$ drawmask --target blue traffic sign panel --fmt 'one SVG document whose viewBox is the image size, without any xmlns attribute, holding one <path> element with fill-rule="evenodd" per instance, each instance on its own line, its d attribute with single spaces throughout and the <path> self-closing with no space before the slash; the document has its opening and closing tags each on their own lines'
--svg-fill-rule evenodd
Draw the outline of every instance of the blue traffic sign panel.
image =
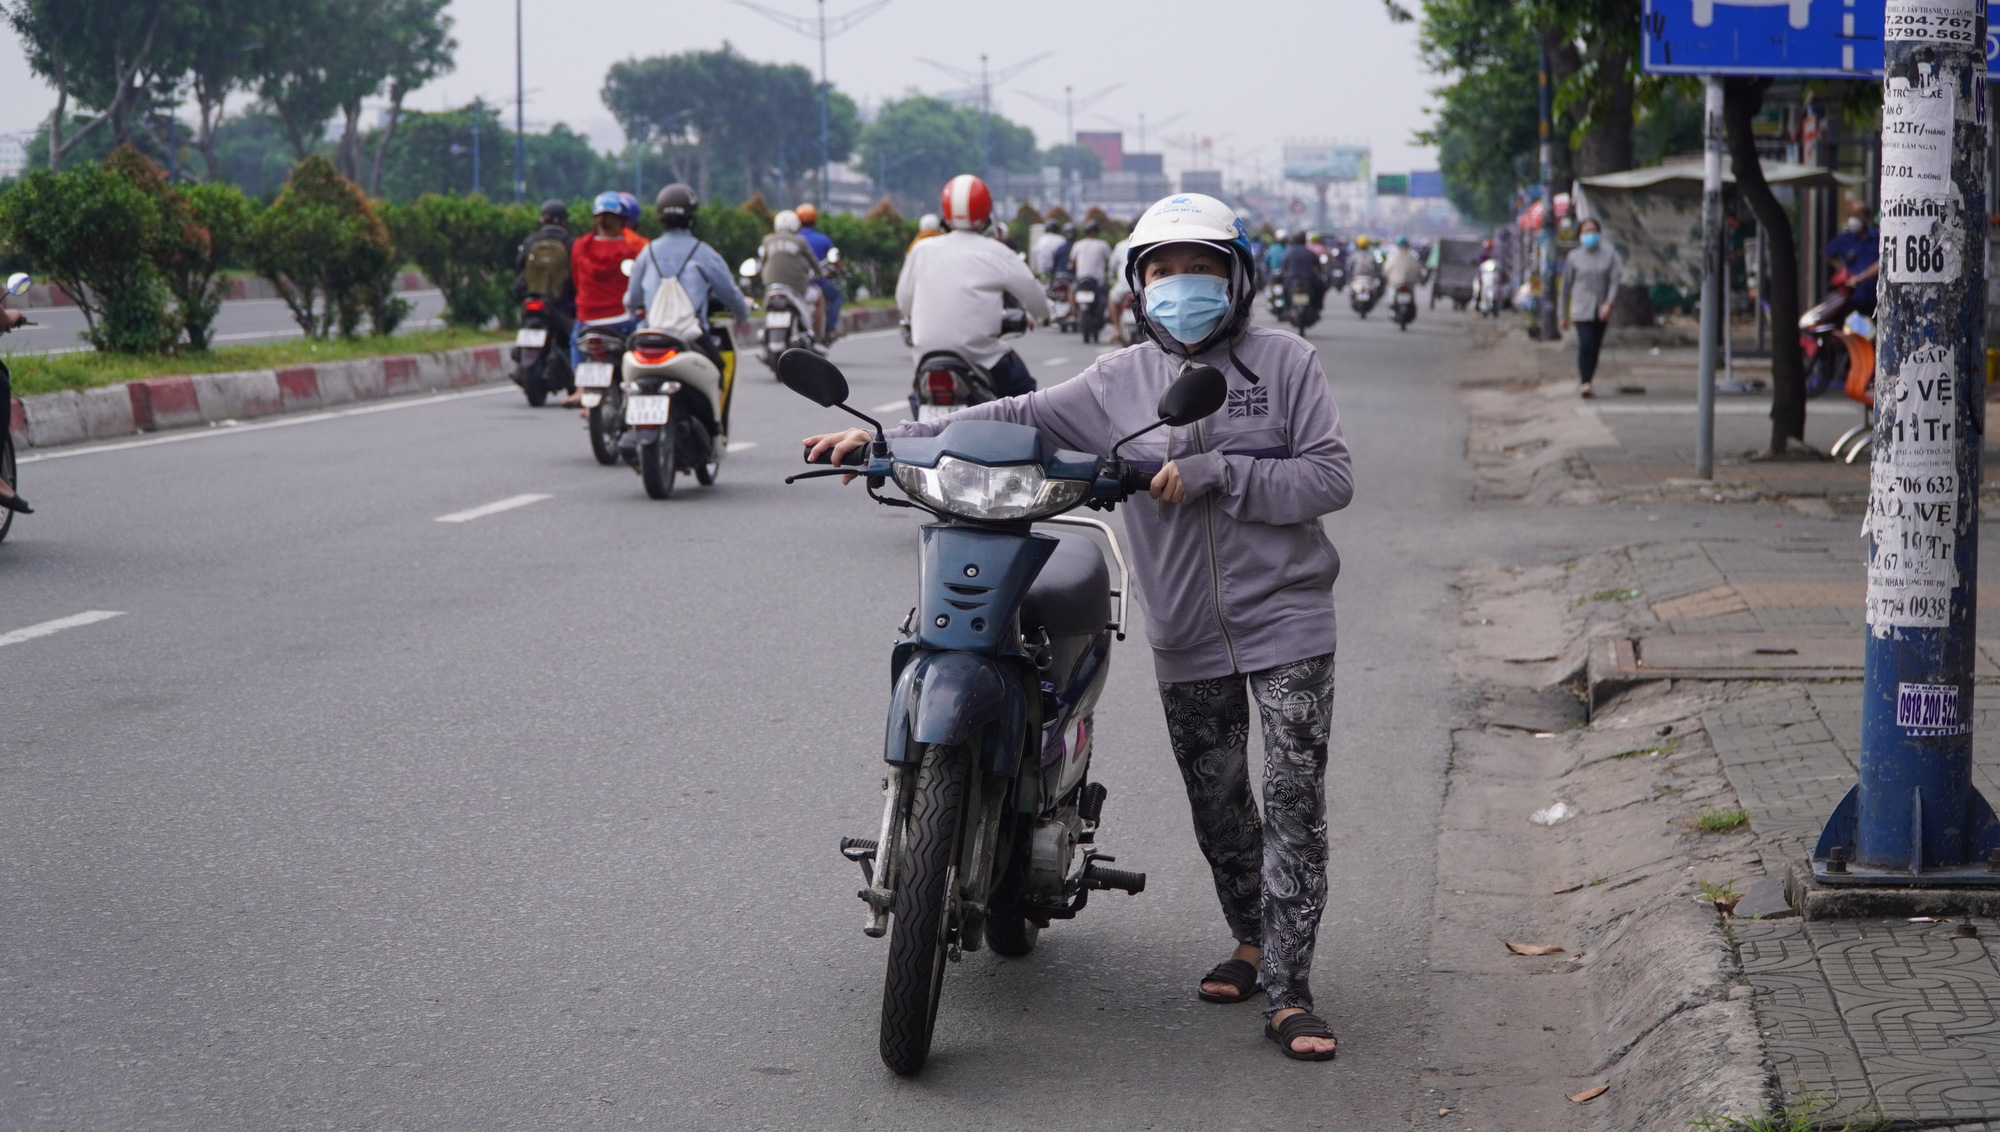
<svg viewBox="0 0 2000 1132">
<path fill-rule="evenodd" d="M 1881 75 L 1885 0 L 1646 0 L 1643 18 L 1643 69 L 1650 73 L 1857 77 Z M 2000 53 L 2000 37 L 1990 31 L 1985 41 L 1990 74 Z"/>
</svg>

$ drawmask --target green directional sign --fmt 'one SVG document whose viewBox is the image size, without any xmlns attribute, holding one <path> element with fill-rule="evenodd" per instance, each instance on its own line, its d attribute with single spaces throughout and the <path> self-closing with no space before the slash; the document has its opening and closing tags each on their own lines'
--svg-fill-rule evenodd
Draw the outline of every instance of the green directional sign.
<svg viewBox="0 0 2000 1132">
<path fill-rule="evenodd" d="M 1410 191 L 1409 174 L 1381 174 L 1376 177 L 1376 194 L 1380 196 L 1408 196 Z"/>
</svg>

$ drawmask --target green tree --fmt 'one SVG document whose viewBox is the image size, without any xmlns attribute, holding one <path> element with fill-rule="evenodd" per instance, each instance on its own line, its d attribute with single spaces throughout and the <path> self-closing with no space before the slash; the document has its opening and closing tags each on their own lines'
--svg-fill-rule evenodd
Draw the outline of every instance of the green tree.
<svg viewBox="0 0 2000 1132">
<path fill-rule="evenodd" d="M 252 224 L 249 256 L 257 271 L 273 283 L 306 337 L 325 339 L 337 326 L 344 337 L 354 335 L 366 310 L 366 286 L 382 274 L 384 261 L 395 259 L 395 249 L 384 224 L 357 185 L 340 176 L 329 159 L 317 155 L 300 162 L 276 200 Z"/>
<path fill-rule="evenodd" d="M 386 152 L 398 133 L 406 97 L 433 79 L 454 69 L 457 42 L 449 35 L 454 21 L 442 12 L 448 0 L 390 0 L 388 80 L 389 110 L 375 147 L 368 185 L 372 194 L 380 195 Z"/>
<path fill-rule="evenodd" d="M 58 169 L 77 144 L 108 127 L 115 145 L 130 140 L 132 121 L 151 104 L 155 90 L 153 79 L 163 71 L 177 73 L 178 68 L 161 64 L 181 35 L 180 23 L 190 18 L 191 0 L 12 0 L 4 15 L 26 47 L 30 69 L 53 84 L 57 96 L 47 154 L 50 169 Z M 97 112 L 73 131 L 69 129 L 71 101 Z"/>
<path fill-rule="evenodd" d="M 179 330 L 185 335 L 189 349 L 200 351 L 210 348 L 214 323 L 229 288 L 223 269 L 240 259 L 258 207 L 235 186 L 226 182 L 190 185 L 175 192 L 180 201 L 173 224 L 168 226 L 156 259 L 165 284 L 176 300 Z"/>
<path fill-rule="evenodd" d="M 934 196 L 949 178 L 960 173 L 979 172 L 981 160 L 981 116 L 979 111 L 922 94 L 884 104 L 856 143 L 856 161 L 862 169 L 874 170 L 887 182 L 879 188 L 921 198 Z M 1031 130 L 993 114 L 986 125 L 992 168 L 1026 173 L 1040 167 L 1040 153 Z"/>
<path fill-rule="evenodd" d="M 105 165 L 79 164 L 65 171 L 32 170 L 0 198 L 0 241 L 28 256 L 49 281 L 61 286 L 85 316 L 88 341 L 106 352 L 143 353 L 163 349 L 171 339 L 165 308 L 167 295 L 147 251 L 159 227 L 158 208 L 147 191 Z"/>
<path fill-rule="evenodd" d="M 1084 146 L 1069 144 L 1055 145 L 1042 153 L 1039 163 L 1042 167 L 1053 166 L 1063 170 L 1066 179 L 1081 181 L 1099 179 L 1102 171 L 1102 158 L 1096 151 Z"/>
<path fill-rule="evenodd" d="M 246 194 L 261 201 L 270 201 L 285 184 L 296 162 L 280 121 L 261 107 L 224 119 L 217 125 L 213 144 L 223 179 L 238 186 Z"/>
</svg>

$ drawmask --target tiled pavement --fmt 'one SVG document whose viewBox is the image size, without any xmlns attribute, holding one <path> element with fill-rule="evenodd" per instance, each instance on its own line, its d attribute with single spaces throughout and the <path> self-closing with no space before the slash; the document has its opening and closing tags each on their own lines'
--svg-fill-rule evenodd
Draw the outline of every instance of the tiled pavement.
<svg viewBox="0 0 2000 1132">
<path fill-rule="evenodd" d="M 1979 936 L 1962 938 L 1955 923 L 1779 920 L 1730 921 L 1776 1076 L 1789 1106 L 1811 1108 L 1829 1129 L 1851 1118 L 1891 1121 L 1894 1127 L 2000 1132 L 2000 967 L 1989 947 L 2000 938 L 2000 921 L 1974 920 Z M 1703 725 L 1750 820 L 1768 874 L 1808 854 L 1828 813 L 1855 780 L 1862 693 L 1856 683 L 1754 684 L 1704 714 Z M 1633 548 L 1629 555 L 1646 602 L 1667 632 L 1677 633 L 1862 633 L 1862 576 L 1859 540 L 1852 544 L 1691 542 Z M 2000 800 L 2000 710 L 1986 706 L 1975 718 L 1975 782 L 1988 798 Z"/>
</svg>

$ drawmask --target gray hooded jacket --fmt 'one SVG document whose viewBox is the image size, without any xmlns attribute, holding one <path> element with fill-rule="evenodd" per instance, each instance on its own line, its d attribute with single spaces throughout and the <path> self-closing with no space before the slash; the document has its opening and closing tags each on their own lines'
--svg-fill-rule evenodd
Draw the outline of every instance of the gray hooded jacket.
<svg viewBox="0 0 2000 1132">
<path fill-rule="evenodd" d="M 1138 495 L 1121 507 L 1159 681 L 1183 682 L 1251 672 L 1335 652 L 1336 626 L 1331 590 L 1340 564 L 1319 517 L 1347 506 L 1352 496 L 1350 456 L 1315 348 L 1290 333 L 1259 327 L 1249 329 L 1230 349 L 1218 347 L 1197 357 L 1225 373 L 1229 396 L 1223 411 L 1188 428 L 1161 428 L 1127 446 L 1122 454 L 1142 467 L 1177 461 L 1190 503 L 1174 505 Z M 1041 391 L 966 408 L 948 418 L 897 426 L 890 436 L 933 436 L 953 419 L 995 419 L 1033 426 L 1061 448 L 1106 455 L 1116 440 L 1155 422 L 1158 399 L 1179 373 L 1182 361 L 1149 342 L 1103 356 L 1077 377 Z"/>
</svg>

